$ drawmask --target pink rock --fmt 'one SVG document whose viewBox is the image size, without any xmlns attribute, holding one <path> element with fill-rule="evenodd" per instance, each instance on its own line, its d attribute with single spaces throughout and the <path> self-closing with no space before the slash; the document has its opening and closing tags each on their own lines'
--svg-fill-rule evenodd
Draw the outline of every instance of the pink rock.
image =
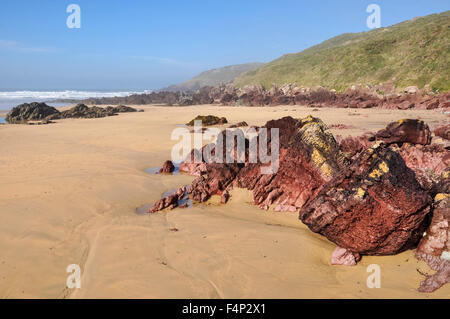
<svg viewBox="0 0 450 319">
<path fill-rule="evenodd" d="M 350 251 L 346 249 L 341 247 L 337 247 L 333 252 L 331 258 L 331 264 L 334 265 L 355 266 L 361 258 L 359 254 L 357 253 L 353 253 Z"/>
</svg>

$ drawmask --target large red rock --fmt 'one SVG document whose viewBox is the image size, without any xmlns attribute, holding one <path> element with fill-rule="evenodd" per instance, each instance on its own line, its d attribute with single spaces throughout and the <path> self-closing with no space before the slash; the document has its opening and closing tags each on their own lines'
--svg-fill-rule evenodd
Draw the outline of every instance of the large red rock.
<svg viewBox="0 0 450 319">
<path fill-rule="evenodd" d="M 393 143 L 407 143 L 427 145 L 431 143 L 431 132 L 427 124 L 420 120 L 412 119 L 405 119 L 399 121 L 390 123 L 386 128 L 381 130 L 376 133 L 375 137 L 377 140 L 381 140 L 388 144 Z"/>
<path fill-rule="evenodd" d="M 364 152 L 340 174 L 322 187 L 319 193 L 300 210 L 300 219 L 314 232 L 320 233 L 339 246 L 347 249 L 351 252 L 369 255 L 385 255 L 394 254 L 415 246 L 420 238 L 425 226 L 424 220 L 430 209 L 430 197 L 424 192 L 415 178 L 414 174 L 405 164 L 401 156 L 396 152 L 376 142 L 376 144 Z"/>
<path fill-rule="evenodd" d="M 432 219 L 431 224 L 427 230 L 425 235 L 419 243 L 416 253 L 416 258 L 424 261 L 437 273 L 427 276 L 425 280 L 420 284 L 419 291 L 424 292 L 432 292 L 443 286 L 445 284 L 450 282 L 450 194 L 438 194 L 435 198 L 435 206 Z"/>
<path fill-rule="evenodd" d="M 346 160 L 333 136 L 326 126 L 320 119 L 309 116 L 301 120 L 296 120 L 291 117 L 287 117 L 269 122 L 264 126 L 269 129 L 274 128 L 279 128 L 280 144 L 280 154 L 277 174 L 266 175 L 259 173 L 264 164 L 249 164 L 242 168 L 237 176 L 235 185 L 242 188 L 246 188 L 253 191 L 254 204 L 267 211 L 271 206 L 277 211 L 295 211 L 303 206 L 308 200 L 312 198 L 320 187 L 335 176 L 346 165 Z"/>
</svg>

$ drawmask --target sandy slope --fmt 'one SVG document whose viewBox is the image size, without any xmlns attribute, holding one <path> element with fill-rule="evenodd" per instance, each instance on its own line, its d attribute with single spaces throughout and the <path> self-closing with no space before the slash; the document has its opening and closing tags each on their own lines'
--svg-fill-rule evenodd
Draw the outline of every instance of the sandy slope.
<svg viewBox="0 0 450 319">
<path fill-rule="evenodd" d="M 27 297 L 56 298 L 79 297 L 182 298 L 214 297 L 290 298 L 307 297 L 317 298 L 390 297 L 450 297 L 450 285 L 433 294 L 420 294 L 415 291 L 422 277 L 415 268 L 430 272 L 424 264 L 416 262 L 411 251 L 388 257 L 365 257 L 357 267 L 331 267 L 329 257 L 335 246 L 322 237 L 311 232 L 299 222 L 295 214 L 263 212 L 250 204 L 251 196 L 247 191 L 235 190 L 230 204 L 219 206 L 214 199 L 207 205 L 199 205 L 187 210 L 178 209 L 171 212 L 144 216 L 135 214 L 136 207 L 158 200 L 163 192 L 191 182 L 192 176 L 150 176 L 144 172 L 144 168 L 157 166 L 170 157 L 170 151 L 175 142 L 170 140 L 170 134 L 177 124 L 184 123 L 199 114 L 211 114 L 227 117 L 231 123 L 244 120 L 251 125 L 262 125 L 268 120 L 288 115 L 302 117 L 310 113 L 320 117 L 328 124 L 343 123 L 355 125 L 356 129 L 333 131 L 345 134 L 359 134 L 368 129 L 378 129 L 395 119 L 420 117 L 427 121 L 444 120 L 444 115 L 438 111 L 407 111 L 322 109 L 313 113 L 311 109 L 288 107 L 259 108 L 199 107 L 145 107 L 146 112 L 92 120 L 65 120 L 45 126 L 2 125 L 0 131 L 0 298 Z M 76 291 L 65 288 L 68 264 L 79 264 L 82 269 L 82 288 Z M 366 267 L 374 263 L 381 265 L 381 289 L 368 289 Z M 352 117 L 348 113 L 360 113 Z"/>
</svg>

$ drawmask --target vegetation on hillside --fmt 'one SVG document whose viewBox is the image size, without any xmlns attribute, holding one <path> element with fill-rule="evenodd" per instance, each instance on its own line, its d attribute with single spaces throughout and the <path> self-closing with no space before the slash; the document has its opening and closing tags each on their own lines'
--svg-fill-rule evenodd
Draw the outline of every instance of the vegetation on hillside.
<svg viewBox="0 0 450 319">
<path fill-rule="evenodd" d="M 278 85 L 295 82 L 299 85 L 312 87 L 318 85 L 341 91 L 354 84 L 370 84 L 374 85 L 388 81 L 395 77 L 395 84 L 398 89 L 415 84 L 420 88 L 429 83 L 433 90 L 446 91 L 450 90 L 450 10 L 442 13 L 417 18 L 388 27 L 376 29 L 368 32 L 343 34 L 296 54 L 288 54 L 257 69 L 246 73 L 236 79 L 235 85 L 241 87 L 247 84 L 260 84 L 267 89 L 274 83 Z"/>
<path fill-rule="evenodd" d="M 204 86 L 216 86 L 222 83 L 226 83 L 233 82 L 236 78 L 244 73 L 258 68 L 264 64 L 261 63 L 249 63 L 245 64 L 235 65 L 209 70 L 204 72 L 187 81 L 177 85 L 173 85 L 163 90 L 174 91 L 192 91 L 197 90 Z"/>
</svg>

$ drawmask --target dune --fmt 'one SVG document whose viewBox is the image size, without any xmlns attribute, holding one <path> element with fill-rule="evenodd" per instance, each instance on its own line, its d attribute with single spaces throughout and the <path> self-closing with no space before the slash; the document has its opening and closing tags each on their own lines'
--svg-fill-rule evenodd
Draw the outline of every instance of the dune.
<svg viewBox="0 0 450 319">
<path fill-rule="evenodd" d="M 270 107 L 228 107 L 206 106 L 178 107 L 137 106 L 144 109 L 145 113 L 132 113 L 100 119 L 68 119 L 44 126 L 0 125 L 0 255 L 0 298 L 448 298 L 450 290 L 449 284 L 430 294 L 419 293 L 417 289 L 424 273 L 433 273 L 426 264 L 415 259 L 413 250 L 395 256 L 365 257 L 354 267 L 331 266 L 330 257 L 335 245 L 323 237 L 312 232 L 298 220 L 297 214 L 265 212 L 252 205 L 250 192 L 235 188 L 228 205 L 221 205 L 216 197 L 205 204 L 196 204 L 191 208 L 166 211 L 151 215 L 138 215 L 136 209 L 161 198 L 162 193 L 190 183 L 194 177 L 183 175 L 149 175 L 144 169 L 159 166 L 170 157 L 171 148 L 177 142 L 170 139 L 171 130 L 200 114 L 210 114 L 227 117 L 229 124 L 245 121 L 250 125 L 262 125 L 267 121 L 289 115 L 298 118 L 311 114 L 322 119 L 327 125 L 340 124 L 352 125 L 350 129 L 332 129 L 334 134 L 355 135 L 383 128 L 390 122 L 404 118 L 420 118 L 430 124 L 449 119 L 439 110 L 419 110 L 397 111 L 377 109 L 337 109 L 321 108 L 314 112 L 311 108 L 290 106 Z M 67 268 L 70 264 L 80 265 L 82 273 L 80 290 L 66 288 Z M 367 288 L 367 267 L 372 264 L 381 266 L 381 288 Z"/>
</svg>

